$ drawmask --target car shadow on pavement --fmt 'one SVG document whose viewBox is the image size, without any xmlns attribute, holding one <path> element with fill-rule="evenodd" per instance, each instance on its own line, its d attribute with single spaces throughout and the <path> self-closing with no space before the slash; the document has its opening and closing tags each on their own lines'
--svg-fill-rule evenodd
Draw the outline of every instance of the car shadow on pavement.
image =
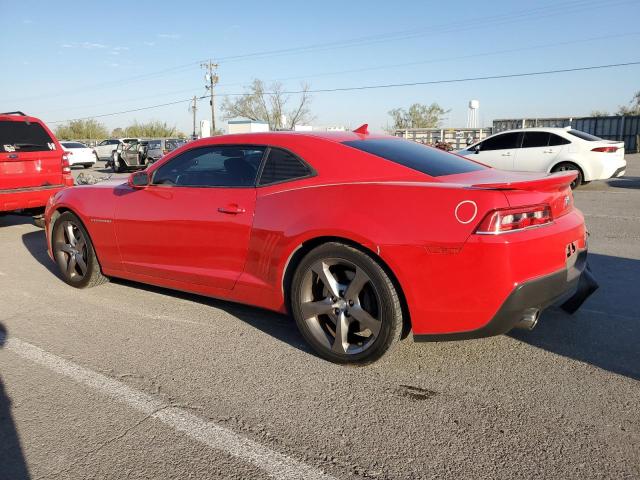
<svg viewBox="0 0 640 480">
<path fill-rule="evenodd" d="M 590 267 L 598 282 L 600 287 L 582 306 L 575 314 L 570 315 L 558 308 L 551 308 L 544 313 L 535 329 L 531 331 L 513 330 L 509 335 L 523 342 L 636 380 L 640 380 L 640 311 L 638 307 L 639 299 L 631 293 L 640 283 L 640 260 L 589 253 Z"/>
<path fill-rule="evenodd" d="M 600 287 L 573 316 L 557 308 L 551 308 L 544 313 L 537 327 L 532 332 L 513 330 L 509 335 L 525 343 L 635 379 L 640 381 L 640 315 L 637 308 L 638 299 L 630 295 L 631 290 L 640 283 L 640 260 L 589 253 L 589 263 Z M 231 302 L 120 279 L 111 279 L 114 283 L 203 304 L 225 311 L 261 331 L 302 351 L 315 355 L 305 342 L 291 317 L 262 309 Z M 54 263 L 48 256 L 44 232 L 40 230 L 27 233 L 22 236 L 23 243 L 32 256 L 53 275 L 61 278 Z"/>
<path fill-rule="evenodd" d="M 49 258 L 46 243 L 46 236 L 44 230 L 38 230 L 29 232 L 22 235 L 22 242 L 31 255 L 44 267 L 55 276 L 61 279 L 61 277 L 55 263 Z"/>
<path fill-rule="evenodd" d="M 14 480 L 23 480 L 30 479 L 29 473 L 25 458 L 22 449 L 18 433 L 12 416 L 11 407 L 11 401 L 6 393 L 2 378 L 0 378 L 0 478 L 4 478 Z M 2 323 L 0 323 L 0 348 L 4 347 L 7 337 L 7 333 L 6 329 Z"/>
<path fill-rule="evenodd" d="M 611 187 L 629 189 L 640 189 L 640 177 L 630 176 L 624 176 L 624 177 L 606 180 L 605 182 Z"/>
<path fill-rule="evenodd" d="M 163 295 L 195 302 L 222 310 L 236 317 L 255 328 L 269 335 L 298 349 L 311 354 L 315 354 L 307 345 L 297 328 L 293 319 L 285 315 L 259 308 L 198 295 L 140 283 L 122 279 L 112 278 L 112 283 L 118 284 Z M 53 275 L 62 281 L 62 278 L 54 262 L 49 258 L 46 248 L 46 237 L 43 230 L 27 232 L 22 235 L 22 241 L 25 247 L 36 260 Z"/>
</svg>

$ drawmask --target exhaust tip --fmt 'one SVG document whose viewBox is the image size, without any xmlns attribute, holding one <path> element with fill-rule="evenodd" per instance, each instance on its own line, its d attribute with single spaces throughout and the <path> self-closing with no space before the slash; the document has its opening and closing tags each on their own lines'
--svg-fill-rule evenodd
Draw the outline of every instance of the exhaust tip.
<svg viewBox="0 0 640 480">
<path fill-rule="evenodd" d="M 515 328 L 524 329 L 530 331 L 534 329 L 538 322 L 540 314 L 540 310 L 535 308 L 530 308 L 525 311 L 521 319 L 515 324 Z"/>
</svg>

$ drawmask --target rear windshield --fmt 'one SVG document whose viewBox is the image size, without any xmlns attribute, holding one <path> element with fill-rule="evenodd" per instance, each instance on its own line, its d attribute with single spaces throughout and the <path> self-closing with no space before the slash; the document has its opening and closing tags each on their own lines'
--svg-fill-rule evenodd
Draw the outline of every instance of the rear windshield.
<svg viewBox="0 0 640 480">
<path fill-rule="evenodd" d="M 161 142 L 160 140 L 156 140 L 154 141 L 149 141 L 148 144 L 149 148 L 152 149 L 159 149 L 161 146 Z"/>
<path fill-rule="evenodd" d="M 568 133 L 581 139 L 588 141 L 600 141 L 604 140 L 599 137 L 577 130 L 567 130 L 567 134 Z"/>
<path fill-rule="evenodd" d="M 87 146 L 81 143 L 77 142 L 61 142 L 63 146 L 64 146 L 67 148 L 88 148 Z"/>
<path fill-rule="evenodd" d="M 0 121 L 0 152 L 30 151 L 42 151 L 55 150 L 55 144 L 51 138 L 40 124 L 36 123 L 30 123 L 19 121 Z"/>
<path fill-rule="evenodd" d="M 468 172 L 485 169 L 486 167 L 471 161 L 435 148 L 425 146 L 411 141 L 400 139 L 367 139 L 342 142 L 346 145 L 386 159 L 434 177 Z"/>
</svg>

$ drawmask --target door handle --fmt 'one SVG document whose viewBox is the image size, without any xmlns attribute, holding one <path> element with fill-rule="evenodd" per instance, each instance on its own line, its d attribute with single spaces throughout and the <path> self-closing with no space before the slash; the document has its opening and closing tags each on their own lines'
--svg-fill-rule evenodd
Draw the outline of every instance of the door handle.
<svg viewBox="0 0 640 480">
<path fill-rule="evenodd" d="M 511 156 L 511 153 L 509 152 L 505 153 L 503 153 L 502 156 Z"/>
<path fill-rule="evenodd" d="M 9 154 L 8 157 L 10 159 L 16 159 L 18 158 L 18 154 L 12 153 L 14 154 Z"/>
<path fill-rule="evenodd" d="M 244 213 L 247 211 L 243 208 L 242 208 L 235 204 L 231 204 L 224 207 L 220 207 L 218 208 L 218 212 L 228 214 L 237 214 Z"/>
<path fill-rule="evenodd" d="M 552 149 L 548 149 L 548 150 L 543 151 L 543 153 L 553 153 L 553 150 Z"/>
</svg>

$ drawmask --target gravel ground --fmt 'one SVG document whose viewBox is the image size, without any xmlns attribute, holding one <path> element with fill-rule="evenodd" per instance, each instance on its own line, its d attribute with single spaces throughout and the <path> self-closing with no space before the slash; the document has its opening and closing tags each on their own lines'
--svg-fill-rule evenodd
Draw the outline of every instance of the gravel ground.
<svg viewBox="0 0 640 480">
<path fill-rule="evenodd" d="M 546 311 L 536 330 L 480 340 L 423 344 L 405 341 L 389 356 L 369 368 L 340 367 L 323 361 L 309 351 L 290 318 L 262 310 L 118 280 L 83 292 L 64 285 L 46 254 L 44 233 L 23 216 L 0 217 L 0 324 L 5 330 L 5 348 L 0 349 L 0 479 L 43 478 L 248 478 L 286 477 L 411 479 L 420 478 L 640 478 L 640 155 L 630 155 L 627 178 L 589 184 L 576 191 L 576 204 L 585 213 L 590 231 L 590 264 L 602 287 L 572 317 L 556 309 Z"/>
</svg>

